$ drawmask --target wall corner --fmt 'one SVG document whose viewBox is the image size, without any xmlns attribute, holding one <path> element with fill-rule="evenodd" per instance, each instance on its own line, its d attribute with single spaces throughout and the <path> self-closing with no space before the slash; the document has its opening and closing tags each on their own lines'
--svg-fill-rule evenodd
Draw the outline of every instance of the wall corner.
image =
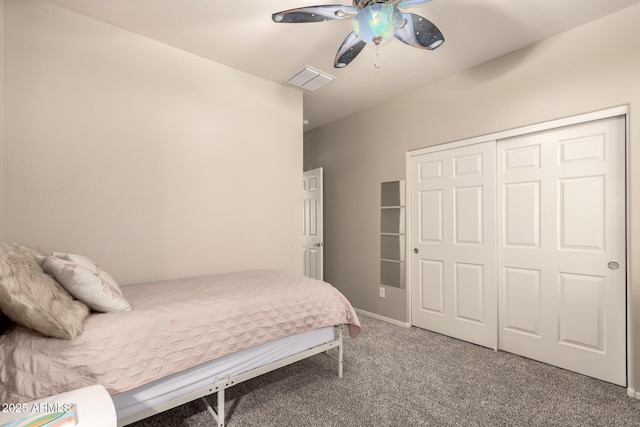
<svg viewBox="0 0 640 427">
<path fill-rule="evenodd" d="M 4 195 L 4 139 L 5 131 L 4 126 L 5 104 L 5 75 L 4 71 L 5 57 L 5 32 L 7 27 L 4 14 L 5 4 L 5 0 L 0 0 L 0 242 L 3 242 L 4 218 L 4 211 L 3 207 Z"/>
</svg>

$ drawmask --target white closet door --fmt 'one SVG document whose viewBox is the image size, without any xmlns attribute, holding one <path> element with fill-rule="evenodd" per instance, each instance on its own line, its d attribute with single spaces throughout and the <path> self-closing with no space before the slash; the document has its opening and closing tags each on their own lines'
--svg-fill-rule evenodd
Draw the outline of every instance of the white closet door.
<svg viewBox="0 0 640 427">
<path fill-rule="evenodd" d="M 625 201 L 624 118 L 619 117 L 592 122 L 500 141 L 497 146 L 498 180 L 498 215 L 499 345 L 500 349 L 518 354 L 620 385 L 626 385 L 625 270 Z"/>
<path fill-rule="evenodd" d="M 495 195 L 495 141 L 486 143 L 425 154 L 411 158 L 411 213 L 412 269 L 411 273 L 412 299 L 412 323 L 420 327 L 492 348 L 497 347 L 497 289 L 496 266 Z"/>
</svg>

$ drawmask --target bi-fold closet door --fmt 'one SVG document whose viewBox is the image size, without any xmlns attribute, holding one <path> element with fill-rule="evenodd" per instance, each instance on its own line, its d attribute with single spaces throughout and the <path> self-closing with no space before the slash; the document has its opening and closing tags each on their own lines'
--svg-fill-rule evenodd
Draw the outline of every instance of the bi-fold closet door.
<svg viewBox="0 0 640 427">
<path fill-rule="evenodd" d="M 625 249 L 625 117 L 615 117 L 511 138 L 426 153 L 411 158 L 410 180 L 412 260 L 411 274 L 412 298 L 412 324 L 492 348 L 498 348 L 621 385 L 626 385 L 626 280 Z"/>
</svg>

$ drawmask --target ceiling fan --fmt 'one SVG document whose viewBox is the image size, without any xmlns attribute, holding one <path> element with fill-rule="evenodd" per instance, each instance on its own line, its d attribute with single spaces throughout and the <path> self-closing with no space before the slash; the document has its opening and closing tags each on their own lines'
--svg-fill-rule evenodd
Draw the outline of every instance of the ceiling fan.
<svg viewBox="0 0 640 427">
<path fill-rule="evenodd" d="M 423 49 L 432 50 L 440 46 L 444 41 L 443 35 L 435 25 L 425 18 L 412 13 L 402 13 L 398 7 L 408 7 L 423 4 L 431 0 L 353 0 L 353 6 L 335 5 L 323 5 L 304 7 L 277 12 L 272 15 L 272 20 L 277 23 L 297 23 L 320 22 L 332 20 L 339 20 L 351 17 L 354 31 L 349 34 L 338 49 L 334 62 L 334 68 L 344 68 L 359 54 L 367 43 L 372 43 L 377 46 L 393 37 L 410 46 Z"/>
</svg>

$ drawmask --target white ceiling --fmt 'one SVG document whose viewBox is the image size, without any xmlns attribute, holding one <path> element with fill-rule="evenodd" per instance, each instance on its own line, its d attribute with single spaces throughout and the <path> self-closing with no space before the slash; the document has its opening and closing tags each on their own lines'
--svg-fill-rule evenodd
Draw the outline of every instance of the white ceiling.
<svg viewBox="0 0 640 427">
<path fill-rule="evenodd" d="M 394 39 L 379 47 L 377 59 L 375 47 L 368 45 L 350 65 L 342 70 L 333 68 L 335 53 L 344 39 L 352 30 L 350 20 L 300 24 L 276 24 L 271 21 L 271 13 L 298 7 L 321 4 L 351 4 L 349 0 L 128 0 L 46 0 L 55 4 L 243 71 L 285 85 L 284 80 L 307 64 L 336 77 L 334 81 L 314 92 L 304 92 L 304 118 L 309 121 L 304 130 L 309 130 L 384 101 L 392 97 L 518 49 L 634 4 L 640 0 L 438 0 L 403 10 L 427 17 L 443 32 L 446 42 L 434 52 L 409 47 Z M 379 62 L 378 70 L 372 65 Z"/>
</svg>

